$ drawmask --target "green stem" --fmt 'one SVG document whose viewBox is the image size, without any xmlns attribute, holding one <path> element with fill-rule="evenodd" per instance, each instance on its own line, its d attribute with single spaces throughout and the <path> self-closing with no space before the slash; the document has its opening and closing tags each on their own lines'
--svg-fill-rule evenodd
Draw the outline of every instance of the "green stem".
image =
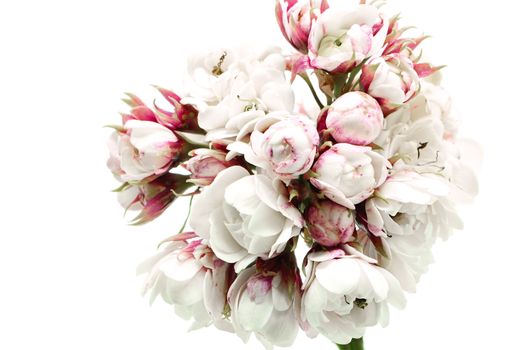
<svg viewBox="0 0 528 350">
<path fill-rule="evenodd" d="M 299 75 L 307 84 L 316 102 L 321 109 L 325 108 L 324 107 L 324 106 L 320 100 L 314 87 L 308 76 L 305 74 L 299 74 Z"/>
<path fill-rule="evenodd" d="M 352 342 L 346 345 L 343 345 L 337 344 L 338 348 L 342 350 L 364 350 L 363 338 L 358 338 L 360 339 L 353 339 Z"/>
</svg>

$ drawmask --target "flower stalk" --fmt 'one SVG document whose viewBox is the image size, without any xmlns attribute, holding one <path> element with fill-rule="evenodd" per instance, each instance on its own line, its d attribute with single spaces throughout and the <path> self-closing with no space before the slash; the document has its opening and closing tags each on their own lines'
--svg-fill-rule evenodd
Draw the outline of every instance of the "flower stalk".
<svg viewBox="0 0 528 350">
<path fill-rule="evenodd" d="M 339 349 L 342 350 L 364 350 L 364 347 L 363 338 L 358 338 L 360 339 L 353 339 L 352 342 L 346 345 L 336 344 Z"/>
<path fill-rule="evenodd" d="M 321 109 L 322 109 L 325 107 L 319 98 L 319 97 L 310 79 L 307 74 L 303 73 L 298 75 L 305 81 L 309 88 L 316 102 Z"/>
</svg>

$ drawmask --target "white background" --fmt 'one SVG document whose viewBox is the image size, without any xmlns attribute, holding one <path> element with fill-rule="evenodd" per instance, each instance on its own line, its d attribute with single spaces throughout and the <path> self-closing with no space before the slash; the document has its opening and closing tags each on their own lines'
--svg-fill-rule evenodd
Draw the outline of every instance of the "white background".
<svg viewBox="0 0 528 350">
<path fill-rule="evenodd" d="M 139 295 L 139 280 L 135 275 L 135 264 L 153 253 L 160 238 L 174 234 L 181 221 L 181 207 L 174 207 L 157 223 L 139 228 L 127 227 L 112 192 L 115 182 L 105 167 L 107 131 L 101 125 L 119 122 L 118 112 L 126 109 L 120 101 L 123 91 L 135 91 L 147 100 L 155 97 L 149 83 L 178 89 L 186 54 L 216 44 L 235 44 L 241 41 L 280 43 L 287 48 L 275 23 L 272 0 L 114 1 L 0 1 L 0 207 L 0 323 L 0 349 L 212 349 L 216 348 L 257 349 L 256 343 L 245 346 L 234 336 L 211 329 L 186 334 L 187 324 L 175 317 L 168 306 L 157 302 L 152 308 Z M 480 178 L 482 190 L 476 204 L 465 211 L 466 229 L 437 247 L 437 261 L 419 285 L 418 294 L 410 296 L 406 311 L 393 313 L 390 328 L 369 330 L 366 337 L 367 350 L 398 349 L 523 349 L 525 345 L 528 305 L 526 249 L 528 243 L 526 166 L 528 145 L 526 17 L 521 1 L 389 0 L 407 20 L 433 36 L 427 47 L 436 64 L 447 64 L 445 84 L 453 94 L 459 115 L 463 118 L 463 133 L 478 140 L 484 146 L 485 158 Z M 333 349 L 324 338 L 311 341 L 300 335 L 295 349 Z"/>
</svg>

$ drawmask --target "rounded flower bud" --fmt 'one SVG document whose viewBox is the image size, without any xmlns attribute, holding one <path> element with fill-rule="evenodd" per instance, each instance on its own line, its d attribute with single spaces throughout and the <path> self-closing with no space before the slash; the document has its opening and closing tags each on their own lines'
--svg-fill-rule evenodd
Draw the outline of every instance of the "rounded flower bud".
<svg viewBox="0 0 528 350">
<path fill-rule="evenodd" d="M 365 200 L 371 196 L 376 188 L 382 184 L 386 180 L 388 173 L 388 169 L 391 165 L 384 157 L 367 147 L 362 147 L 341 143 L 335 145 L 321 155 L 313 167 L 316 176 L 310 179 L 311 183 L 317 188 L 329 199 L 350 209 L 354 209 L 355 205 Z"/>
<path fill-rule="evenodd" d="M 128 120 L 125 124 L 122 130 L 118 131 L 112 135 L 109 143 L 110 153 L 110 158 L 108 162 L 108 166 L 119 179 L 124 182 L 134 183 L 154 178 L 168 171 L 179 152 L 180 152 L 182 143 L 171 130 L 155 122 L 139 120 Z"/>
<path fill-rule="evenodd" d="M 239 144 L 228 147 L 230 149 L 237 149 L 237 146 L 242 146 L 240 149 L 244 154 L 247 161 L 261 168 L 265 169 L 271 173 L 273 177 L 278 177 L 286 182 L 308 172 L 313 164 L 319 142 L 319 136 L 314 122 L 305 116 L 284 116 L 279 113 L 274 113 L 262 119 L 256 124 L 255 129 L 251 135 L 250 143 L 251 149 Z"/>
<path fill-rule="evenodd" d="M 326 121 L 326 125 L 329 129 L 331 134 L 336 141 L 340 143 L 348 143 L 360 146 L 365 146 L 373 142 L 379 135 L 383 127 L 384 116 L 381 108 L 376 100 L 367 94 L 362 92 L 350 92 L 341 96 L 330 106 Z"/>
<path fill-rule="evenodd" d="M 335 246 L 348 241 L 354 232 L 355 228 L 355 215 L 353 211 L 340 205 L 328 200 L 324 200 L 310 207 L 307 212 L 307 224 L 311 237 L 318 243 L 324 246 Z"/>
<path fill-rule="evenodd" d="M 195 149 L 190 152 L 191 159 L 182 165 L 191 173 L 191 181 L 200 186 L 206 186 L 210 184 L 221 171 L 232 165 L 231 162 L 226 161 L 226 154 L 220 151 L 208 149 Z"/>
</svg>

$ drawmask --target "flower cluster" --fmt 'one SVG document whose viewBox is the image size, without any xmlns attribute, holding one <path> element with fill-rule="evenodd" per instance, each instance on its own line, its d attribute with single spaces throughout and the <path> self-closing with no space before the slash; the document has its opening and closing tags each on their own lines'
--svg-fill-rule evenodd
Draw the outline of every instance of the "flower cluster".
<svg viewBox="0 0 528 350">
<path fill-rule="evenodd" d="M 148 274 L 145 290 L 173 305 L 178 315 L 193 322 L 193 329 L 211 325 L 235 333 L 246 342 L 252 333 L 267 347 L 292 345 L 300 328 L 310 336 L 321 334 L 340 345 L 362 337 L 367 327 L 389 323 L 389 305 L 403 309 L 406 292 L 414 292 L 420 278 L 432 260 L 431 249 L 438 238 L 447 238 L 452 230 L 462 228 L 455 205 L 471 200 L 478 192 L 476 177 L 467 165 L 458 142 L 456 124 L 451 114 L 450 99 L 438 84 L 439 68 L 422 61 L 418 47 L 426 37 L 409 37 L 398 16 L 390 17 L 375 6 L 349 1 L 347 6 L 334 6 L 326 0 L 277 0 L 276 12 L 279 28 L 295 52 L 285 53 L 278 48 L 226 48 L 195 55 L 189 61 L 182 97 L 166 89 L 157 88 L 168 107 L 148 106 L 131 93 L 125 101 L 130 107 L 110 139 L 108 167 L 122 184 L 117 190 L 120 203 L 128 210 L 140 211 L 132 222 L 138 225 L 155 219 L 178 197 L 191 197 L 188 225 L 164 242 L 164 250 L 141 265 L 138 272 Z M 306 112 L 300 91 L 293 90 L 291 82 L 298 77 L 307 83 L 319 108 L 317 115 Z M 299 265 L 296 254 L 298 245 L 306 244 L 308 252 Z"/>
</svg>

